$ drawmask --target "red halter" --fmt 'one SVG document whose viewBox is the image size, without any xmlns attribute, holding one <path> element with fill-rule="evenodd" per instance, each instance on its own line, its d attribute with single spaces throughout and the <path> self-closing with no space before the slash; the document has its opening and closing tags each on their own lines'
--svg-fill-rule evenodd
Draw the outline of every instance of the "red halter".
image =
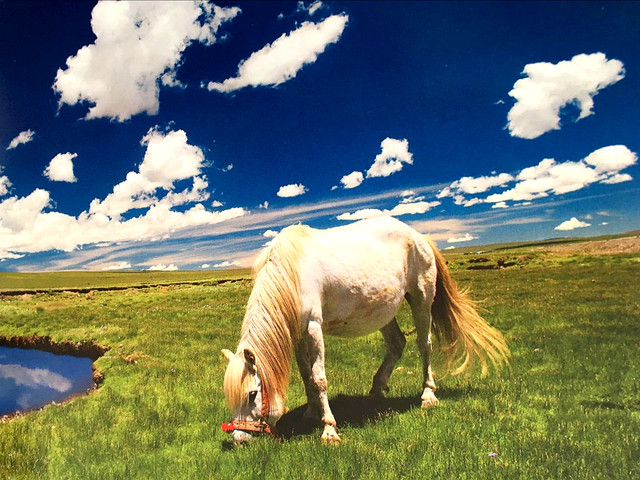
<svg viewBox="0 0 640 480">
<path fill-rule="evenodd" d="M 261 384 L 262 406 L 260 416 L 257 421 L 235 419 L 230 423 L 222 423 L 221 426 L 222 431 L 226 433 L 231 433 L 235 430 L 239 430 L 247 432 L 274 434 L 268 422 L 268 418 L 270 409 L 269 397 L 264 383 Z"/>
</svg>

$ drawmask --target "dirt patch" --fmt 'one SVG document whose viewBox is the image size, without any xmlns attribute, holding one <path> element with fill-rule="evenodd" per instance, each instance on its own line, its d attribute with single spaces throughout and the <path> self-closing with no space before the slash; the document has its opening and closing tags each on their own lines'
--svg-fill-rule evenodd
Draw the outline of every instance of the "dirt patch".
<svg viewBox="0 0 640 480">
<path fill-rule="evenodd" d="M 563 254 L 603 255 L 616 254 L 635 254 L 640 253 L 640 236 L 606 240 L 593 241 L 563 244 L 541 247 L 541 251 Z"/>
</svg>

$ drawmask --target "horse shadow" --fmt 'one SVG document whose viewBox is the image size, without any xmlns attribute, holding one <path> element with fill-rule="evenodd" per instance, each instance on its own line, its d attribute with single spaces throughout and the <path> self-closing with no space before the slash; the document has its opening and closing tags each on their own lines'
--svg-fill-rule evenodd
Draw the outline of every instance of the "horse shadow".
<svg viewBox="0 0 640 480">
<path fill-rule="evenodd" d="M 338 427 L 345 425 L 353 427 L 363 427 L 369 423 L 374 423 L 393 413 L 403 413 L 421 406 L 421 400 L 418 394 L 408 397 L 374 397 L 362 395 L 348 395 L 340 394 L 329 400 L 330 406 Z M 286 440 L 296 436 L 311 434 L 322 426 L 318 422 L 304 418 L 303 415 L 307 408 L 307 404 L 303 404 L 283 415 L 276 425 L 276 436 Z M 470 394 L 469 389 L 448 389 L 438 391 L 440 400 L 459 398 Z"/>
</svg>

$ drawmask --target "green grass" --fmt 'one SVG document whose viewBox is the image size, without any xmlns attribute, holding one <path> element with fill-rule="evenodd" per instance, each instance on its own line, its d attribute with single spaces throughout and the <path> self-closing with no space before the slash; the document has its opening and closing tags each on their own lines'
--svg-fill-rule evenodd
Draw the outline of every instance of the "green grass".
<svg viewBox="0 0 640 480">
<path fill-rule="evenodd" d="M 202 271 L 176 271 L 172 272 L 160 271 L 128 271 L 106 272 L 74 271 L 29 273 L 0 272 L 0 294 L 15 292 L 74 290 L 153 286 L 161 284 L 192 283 L 214 282 L 224 280 L 250 277 L 250 269 L 240 269 L 236 270 Z"/>
<path fill-rule="evenodd" d="M 302 384 L 294 368 L 288 402 L 291 412 L 280 422 L 284 438 L 260 438 L 247 448 L 232 448 L 218 425 L 230 419 L 221 388 L 225 365 L 220 348 L 235 348 L 245 304 L 251 289 L 251 282 L 187 285 L 85 294 L 56 292 L 0 300 L 0 335 L 49 335 L 58 341 L 91 339 L 112 349 L 95 364 L 107 375 L 98 392 L 0 424 L 0 478 L 142 479 L 147 478 L 508 478 L 640 478 L 640 379 L 639 264 L 633 255 L 542 259 L 520 267 L 482 271 L 454 270 L 454 277 L 483 301 L 487 319 L 504 333 L 513 353 L 510 369 L 486 378 L 438 376 L 440 407 L 421 410 L 419 360 L 412 335 L 404 355 L 391 379 L 389 399 L 373 404 L 365 396 L 384 349 L 380 334 L 353 340 L 327 338 L 327 368 L 332 404 L 343 443 L 336 447 L 321 444 L 319 431 L 300 422 L 305 401 Z M 403 330 L 411 330 L 409 311 L 403 307 L 399 319 Z M 119 355 L 143 355 L 129 365 Z"/>
</svg>

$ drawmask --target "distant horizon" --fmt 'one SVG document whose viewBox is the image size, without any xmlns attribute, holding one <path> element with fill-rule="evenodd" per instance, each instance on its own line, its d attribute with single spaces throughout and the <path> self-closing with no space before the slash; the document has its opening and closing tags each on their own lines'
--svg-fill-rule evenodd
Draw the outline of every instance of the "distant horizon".
<svg viewBox="0 0 640 480">
<path fill-rule="evenodd" d="M 86 2 L 70 4 L 62 1 L 0 2 L 0 144 L 0 271 L 203 270 L 249 266 L 259 250 L 282 228 L 299 221 L 315 228 L 329 228 L 380 215 L 394 216 L 435 240 L 440 249 L 572 237 L 589 237 L 630 232 L 640 227 L 640 96 L 640 50 L 635 19 L 640 16 L 640 2 L 532 2 L 484 1 L 333 2 L 317 0 L 293 2 L 196 2 Z"/>
</svg>

